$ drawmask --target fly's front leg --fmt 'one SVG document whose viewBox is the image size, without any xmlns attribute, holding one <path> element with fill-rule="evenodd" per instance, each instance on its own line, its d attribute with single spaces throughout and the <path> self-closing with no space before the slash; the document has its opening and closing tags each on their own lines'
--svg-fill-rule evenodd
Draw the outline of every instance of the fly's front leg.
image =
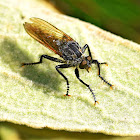
<svg viewBox="0 0 140 140">
<path fill-rule="evenodd" d="M 114 85 L 111 84 L 103 78 L 100 74 L 100 65 L 103 64 L 107 65 L 107 63 L 106 62 L 100 63 L 99 64 L 98 60 L 92 60 L 92 64 L 93 63 L 97 64 L 98 70 L 98 75 L 103 81 L 109 85 L 112 90 L 112 86 Z"/>
<path fill-rule="evenodd" d="M 26 65 L 33 65 L 42 63 L 43 58 L 50 60 L 55 62 L 64 63 L 64 61 L 57 58 L 52 57 L 47 55 L 41 55 L 40 60 L 39 62 L 29 63 L 22 63 L 22 67 Z"/>
<path fill-rule="evenodd" d="M 84 53 L 87 47 L 88 49 L 89 56 L 91 57 L 92 60 L 92 57 L 90 49 L 88 45 L 89 44 L 85 44 L 85 45 L 82 49 L 82 53 Z"/>
<path fill-rule="evenodd" d="M 58 73 L 66 80 L 67 84 L 67 91 L 66 96 L 71 96 L 68 94 L 69 90 L 69 82 L 67 78 L 59 69 L 60 68 L 67 68 L 72 67 L 68 64 L 61 64 L 63 65 L 58 65 L 55 67 Z"/>
<path fill-rule="evenodd" d="M 82 80 L 81 80 L 79 75 L 79 71 L 76 67 L 75 72 L 75 74 L 79 81 L 89 88 L 89 89 L 93 96 L 95 101 L 95 105 L 97 101 L 97 103 L 100 103 L 96 100 L 95 93 L 93 93 L 93 90 L 89 87 L 91 86 L 87 84 Z"/>
</svg>

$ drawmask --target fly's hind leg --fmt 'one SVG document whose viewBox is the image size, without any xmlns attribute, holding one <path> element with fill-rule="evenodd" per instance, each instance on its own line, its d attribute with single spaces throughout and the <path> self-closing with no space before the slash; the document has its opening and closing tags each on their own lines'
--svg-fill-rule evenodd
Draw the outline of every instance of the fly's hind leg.
<svg viewBox="0 0 140 140">
<path fill-rule="evenodd" d="M 22 63 L 22 67 L 26 65 L 30 65 L 41 64 L 43 59 L 44 58 L 55 62 L 64 63 L 64 61 L 57 58 L 46 55 L 41 55 L 39 62 L 29 63 Z"/>
</svg>

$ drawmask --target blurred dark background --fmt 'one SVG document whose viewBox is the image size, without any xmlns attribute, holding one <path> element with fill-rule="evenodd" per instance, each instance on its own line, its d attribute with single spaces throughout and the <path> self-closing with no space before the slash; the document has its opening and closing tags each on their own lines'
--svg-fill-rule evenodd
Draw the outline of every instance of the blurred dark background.
<svg viewBox="0 0 140 140">
<path fill-rule="evenodd" d="M 76 17 L 80 19 L 91 23 L 103 29 L 111 32 L 118 35 L 123 37 L 124 38 L 131 40 L 140 44 L 140 0 L 49 0 L 57 9 L 63 13 L 71 16 Z"/>
</svg>

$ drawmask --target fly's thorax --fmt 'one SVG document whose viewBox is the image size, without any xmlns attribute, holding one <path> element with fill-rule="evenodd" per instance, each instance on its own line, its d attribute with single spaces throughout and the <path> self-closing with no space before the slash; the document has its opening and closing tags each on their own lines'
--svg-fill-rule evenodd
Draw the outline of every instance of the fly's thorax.
<svg viewBox="0 0 140 140">
<path fill-rule="evenodd" d="M 66 60 L 66 63 L 72 65 L 70 66 L 76 67 L 74 66 L 78 67 L 82 61 L 82 57 L 78 58 L 77 58 L 73 60 Z"/>
<path fill-rule="evenodd" d="M 62 58 L 67 61 L 69 62 L 73 62 L 76 61 L 74 62 L 78 61 L 79 63 L 79 57 L 81 59 L 82 54 L 81 49 L 81 48 L 77 42 L 73 41 L 68 41 L 66 42 L 62 42 L 60 48 L 59 46 L 59 50 L 62 54 Z"/>
<path fill-rule="evenodd" d="M 87 57 L 83 57 L 81 62 L 79 66 L 80 69 L 85 69 L 89 72 L 91 68 L 92 60 L 93 59 L 89 56 L 85 56 Z"/>
</svg>

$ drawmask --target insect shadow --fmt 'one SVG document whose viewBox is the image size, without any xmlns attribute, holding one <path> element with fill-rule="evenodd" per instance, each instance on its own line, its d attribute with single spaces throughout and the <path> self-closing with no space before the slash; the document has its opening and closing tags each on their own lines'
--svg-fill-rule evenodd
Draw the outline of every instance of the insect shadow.
<svg viewBox="0 0 140 140">
<path fill-rule="evenodd" d="M 29 61 L 27 62 L 32 62 L 32 60 L 28 55 L 27 57 L 27 53 L 20 49 L 20 45 L 17 42 L 17 41 L 8 37 L 6 37 L 3 40 L 2 44 L 1 42 L 1 52 L 3 52 L 1 56 L 2 59 L 1 60 L 9 66 L 13 72 L 19 73 L 24 77 L 25 77 L 30 80 L 38 84 L 42 84 L 48 87 L 53 90 L 58 91 L 59 91 L 59 84 L 61 83 L 61 79 L 58 78 L 53 78 L 54 76 L 56 77 L 55 74 L 57 75 L 55 68 L 53 68 L 48 64 L 46 64 L 46 70 L 42 70 L 37 66 L 32 66 L 24 68 L 21 67 L 21 63 L 24 62 Z M 44 93 L 46 93 L 45 90 Z M 39 56 L 38 57 L 39 59 Z M 47 90 L 48 92 L 48 89 Z"/>
</svg>

